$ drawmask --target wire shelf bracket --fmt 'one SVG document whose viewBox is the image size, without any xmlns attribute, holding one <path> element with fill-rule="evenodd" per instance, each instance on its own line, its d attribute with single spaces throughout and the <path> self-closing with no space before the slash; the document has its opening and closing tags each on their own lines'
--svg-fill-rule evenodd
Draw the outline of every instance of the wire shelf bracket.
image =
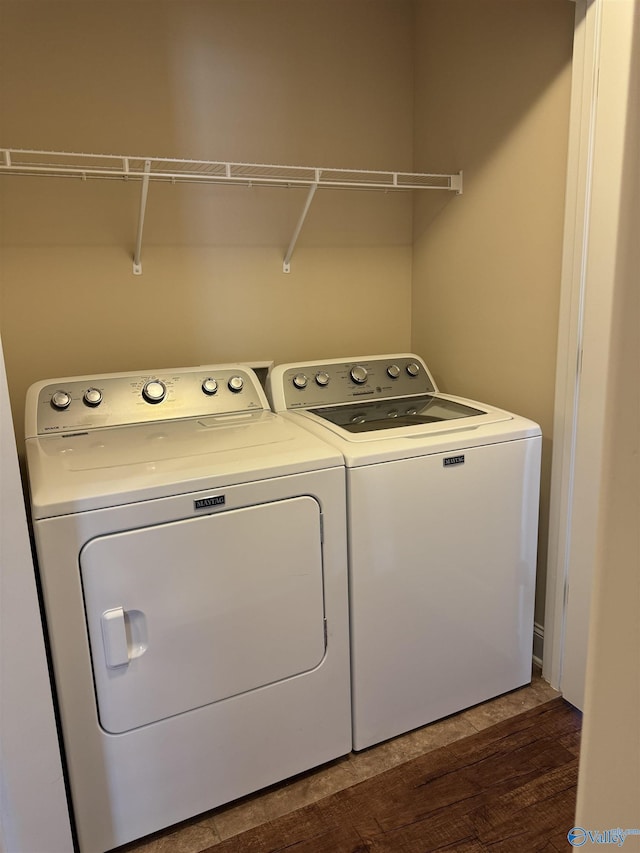
<svg viewBox="0 0 640 853">
<path fill-rule="evenodd" d="M 291 240 L 283 262 L 283 273 L 290 273 L 290 263 L 296 243 L 307 216 L 316 191 L 318 187 L 318 182 L 311 185 L 303 209 L 296 226 Z"/>
<path fill-rule="evenodd" d="M 76 153 L 22 149 L 0 148 L 0 174 L 103 179 L 137 180 L 141 181 L 141 191 L 136 239 L 133 255 L 133 274 L 142 275 L 141 262 L 143 231 L 150 182 L 228 184 L 252 187 L 261 186 L 308 187 L 308 194 L 283 261 L 283 272 L 290 273 L 293 252 L 317 190 L 321 188 L 373 190 L 384 191 L 437 190 L 452 191 L 461 196 L 463 189 L 463 173 L 445 174 L 393 172 L 259 164 L 198 160 Z"/>
<path fill-rule="evenodd" d="M 150 177 L 151 161 L 147 159 L 145 162 L 144 175 L 142 179 L 142 183 L 136 242 L 133 260 L 133 271 L 134 275 L 142 275 L 142 270 L 141 257 L 143 230 L 147 201 L 149 181 Z"/>
</svg>

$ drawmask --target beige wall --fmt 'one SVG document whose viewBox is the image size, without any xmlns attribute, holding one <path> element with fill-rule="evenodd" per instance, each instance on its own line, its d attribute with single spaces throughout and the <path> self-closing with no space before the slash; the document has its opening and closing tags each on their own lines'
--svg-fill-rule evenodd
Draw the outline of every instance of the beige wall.
<svg viewBox="0 0 640 853">
<path fill-rule="evenodd" d="M 319 191 L 286 276 L 281 263 L 306 196 L 306 190 L 150 185 L 140 277 L 132 276 L 131 256 L 136 236 L 139 185 L 111 182 L 0 177 L 0 321 L 18 435 L 22 433 L 22 408 L 26 387 L 37 378 L 241 359 L 300 359 L 381 350 L 404 350 L 410 347 L 411 195 Z M 393 170 L 412 170 L 413 6 L 404 0 L 304 2 L 297 0 L 244 0 L 148 2 L 109 0 L 0 0 L 0 145 L 58 150 Z"/>
<path fill-rule="evenodd" d="M 305 190 L 151 185 L 142 254 L 143 276 L 132 276 L 131 258 L 136 232 L 139 186 L 132 183 L 0 177 L 0 321 L 17 432 L 21 436 L 23 396 L 31 381 L 55 376 L 244 359 L 286 360 L 412 349 L 426 357 L 443 389 L 504 406 L 539 420 L 545 433 L 541 563 L 544 570 L 545 523 L 561 243 L 573 6 L 568 0 L 152 0 L 0 0 L 0 146 L 395 170 L 466 171 L 464 196 L 427 192 L 411 195 L 319 191 L 292 260 L 292 274 L 282 274 L 281 262 L 305 199 Z"/>
<path fill-rule="evenodd" d="M 464 169 L 463 197 L 415 196 L 414 217 L 412 347 L 426 358 L 443 390 L 495 404 L 536 420 L 543 428 L 543 480 L 536 621 L 543 621 L 549 478 L 567 147 L 574 4 L 551 0 L 480 0 L 423 0 L 418 4 L 416 26 L 415 169 Z"/>
</svg>

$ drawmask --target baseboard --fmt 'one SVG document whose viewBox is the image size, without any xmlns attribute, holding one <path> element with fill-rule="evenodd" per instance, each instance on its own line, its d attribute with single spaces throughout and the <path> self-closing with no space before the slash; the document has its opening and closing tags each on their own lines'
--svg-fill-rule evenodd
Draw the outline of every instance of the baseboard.
<svg viewBox="0 0 640 853">
<path fill-rule="evenodd" d="M 543 659 L 544 637 L 544 626 L 534 621 L 533 644 L 533 661 L 537 666 L 542 667 Z"/>
</svg>

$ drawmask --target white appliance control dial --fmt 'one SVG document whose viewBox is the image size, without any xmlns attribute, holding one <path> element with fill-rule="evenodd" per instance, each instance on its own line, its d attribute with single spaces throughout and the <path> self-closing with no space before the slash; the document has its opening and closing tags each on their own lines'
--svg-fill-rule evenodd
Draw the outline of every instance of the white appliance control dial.
<svg viewBox="0 0 640 853">
<path fill-rule="evenodd" d="M 238 375 L 233 375 L 228 381 L 228 386 L 229 390 L 235 393 L 241 392 L 244 386 L 244 381 L 242 377 Z"/>
<path fill-rule="evenodd" d="M 51 398 L 51 406 L 55 409 L 59 411 L 67 409 L 71 402 L 71 395 L 65 391 L 56 391 Z"/>
<path fill-rule="evenodd" d="M 308 381 L 307 376 L 303 373 L 297 373 L 293 378 L 293 383 L 296 388 L 301 389 L 306 388 Z"/>
<path fill-rule="evenodd" d="M 420 366 L 415 362 L 410 362 L 405 369 L 410 376 L 414 377 L 418 375 L 420 371 Z"/>
<path fill-rule="evenodd" d="M 321 387 L 325 387 L 329 384 L 330 378 L 329 374 L 323 371 L 316 373 L 315 380 L 316 384 Z"/>
<path fill-rule="evenodd" d="M 401 373 L 400 368 L 397 364 L 393 364 L 388 366 L 386 371 L 388 376 L 393 379 L 397 379 Z"/>
<path fill-rule="evenodd" d="M 143 386 L 142 393 L 143 398 L 146 402 L 154 404 L 162 402 L 166 395 L 166 386 L 159 380 L 150 380 Z"/>
<path fill-rule="evenodd" d="M 87 405 L 91 407 L 95 407 L 99 405 L 103 400 L 102 393 L 98 388 L 91 387 L 86 390 L 83 395 L 83 402 Z"/>
<path fill-rule="evenodd" d="M 350 376 L 353 382 L 357 384 L 363 384 L 366 382 L 368 375 L 368 371 L 363 365 L 357 365 L 352 367 L 350 371 Z"/>
<path fill-rule="evenodd" d="M 218 388 L 218 383 L 214 378 L 208 377 L 202 383 L 202 390 L 206 395 L 211 396 L 216 395 Z"/>
</svg>

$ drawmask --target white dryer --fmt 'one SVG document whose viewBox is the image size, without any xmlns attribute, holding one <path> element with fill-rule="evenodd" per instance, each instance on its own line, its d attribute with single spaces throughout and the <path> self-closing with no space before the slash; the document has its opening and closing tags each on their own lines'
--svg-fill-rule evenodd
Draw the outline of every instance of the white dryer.
<svg viewBox="0 0 640 853">
<path fill-rule="evenodd" d="M 391 355 L 279 365 L 272 370 L 267 388 L 273 407 L 341 451 L 346 463 L 350 589 L 353 738 L 354 749 L 359 750 L 530 682 L 531 675 L 541 444 L 540 427 L 529 420 L 483 404 L 439 393 L 423 360 L 412 354 Z"/>
<path fill-rule="evenodd" d="M 271 412 L 254 372 L 239 365 L 67 378 L 37 383 L 27 392 L 26 443 L 34 529 L 77 836 L 81 853 L 100 853 L 347 753 L 351 746 L 344 464 L 341 455 L 307 431 Z"/>
</svg>

